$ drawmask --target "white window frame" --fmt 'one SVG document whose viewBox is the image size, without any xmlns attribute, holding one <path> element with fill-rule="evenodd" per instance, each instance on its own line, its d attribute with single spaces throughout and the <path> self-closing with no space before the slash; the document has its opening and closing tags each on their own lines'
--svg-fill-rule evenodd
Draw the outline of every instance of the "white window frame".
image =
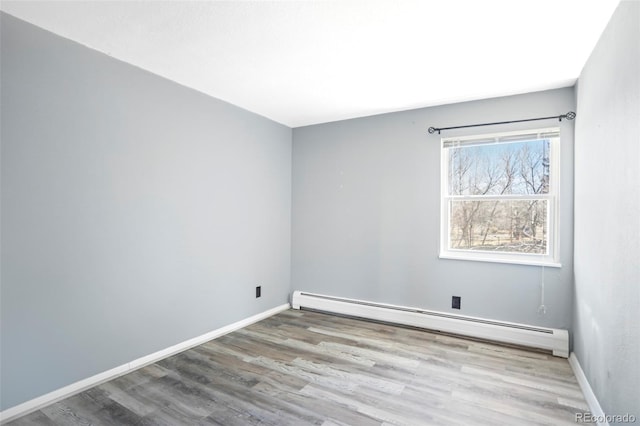
<svg viewBox="0 0 640 426">
<path fill-rule="evenodd" d="M 529 129 L 519 131 L 505 132 L 456 137 L 441 138 L 441 221 L 440 252 L 439 257 L 443 259 L 452 259 L 542 266 L 561 267 L 559 259 L 559 247 L 560 165 L 560 127 Z M 559 136 L 550 138 L 549 165 L 549 190 L 548 194 L 504 195 L 470 195 L 466 196 L 456 195 L 449 195 L 449 160 L 446 146 L 457 142 L 462 143 L 477 140 L 495 139 L 496 143 L 505 143 L 499 141 L 523 137 L 527 135 L 541 135 L 555 133 Z M 451 248 L 450 239 L 450 200 L 510 200 L 528 200 L 532 198 L 546 200 L 548 204 L 547 217 L 547 254 L 537 254 L 483 251 L 479 250 Z"/>
</svg>

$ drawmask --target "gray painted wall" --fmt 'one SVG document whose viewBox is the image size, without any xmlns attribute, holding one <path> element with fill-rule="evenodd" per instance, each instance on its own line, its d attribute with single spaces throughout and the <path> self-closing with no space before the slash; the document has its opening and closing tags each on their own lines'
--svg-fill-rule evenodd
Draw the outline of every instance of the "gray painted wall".
<svg viewBox="0 0 640 426">
<path fill-rule="evenodd" d="M 630 413 L 640 420 L 640 3 L 623 1 L 619 6 L 582 72 L 577 87 L 578 114 L 576 124 L 575 183 L 575 271 L 574 351 L 605 413 L 611 415 Z"/>
<path fill-rule="evenodd" d="M 575 109 L 574 88 L 556 90 L 428 108 L 298 128 L 293 133 L 292 289 L 424 308 L 495 319 L 569 329 L 571 323 L 573 224 L 573 122 L 555 121 L 532 123 L 536 127 L 561 125 L 561 260 L 563 268 L 545 268 L 547 315 L 539 316 L 541 267 L 438 259 L 440 216 L 440 136 L 427 134 L 428 128 L 556 115 Z M 454 132 L 446 132 L 446 136 L 530 128 L 531 122 Z M 451 295 L 462 296 L 462 310 L 451 310 Z"/>
<path fill-rule="evenodd" d="M 287 302 L 290 282 L 291 129 L 151 74 L 2 14 L 1 138 L 2 169 L 1 406 L 2 410 L 63 386 Z M 263 285 L 263 298 L 254 299 L 254 286 Z"/>
</svg>

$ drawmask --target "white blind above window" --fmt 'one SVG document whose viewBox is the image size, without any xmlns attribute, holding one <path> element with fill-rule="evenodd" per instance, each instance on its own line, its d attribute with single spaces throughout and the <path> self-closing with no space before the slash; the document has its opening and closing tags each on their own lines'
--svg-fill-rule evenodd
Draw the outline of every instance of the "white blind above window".
<svg viewBox="0 0 640 426">
<path fill-rule="evenodd" d="M 551 128 L 547 129 L 541 129 L 533 133 L 505 133 L 489 138 L 480 138 L 472 136 L 468 137 L 443 138 L 442 142 L 444 148 L 461 147 L 466 147 L 497 144 L 532 140 L 556 138 L 560 136 L 559 128 Z"/>
</svg>

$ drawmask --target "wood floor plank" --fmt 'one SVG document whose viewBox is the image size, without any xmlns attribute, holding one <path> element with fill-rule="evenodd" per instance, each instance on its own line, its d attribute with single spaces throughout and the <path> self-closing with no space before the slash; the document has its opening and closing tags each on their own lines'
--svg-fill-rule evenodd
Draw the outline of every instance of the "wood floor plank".
<svg viewBox="0 0 640 426">
<path fill-rule="evenodd" d="M 310 311 L 289 310 L 100 385 L 10 422 L 11 426 L 50 425 L 278 425 L 368 426 L 381 425 L 575 425 L 575 413 L 585 413 L 588 408 L 567 360 L 554 357 L 549 354 L 415 329 Z"/>
</svg>

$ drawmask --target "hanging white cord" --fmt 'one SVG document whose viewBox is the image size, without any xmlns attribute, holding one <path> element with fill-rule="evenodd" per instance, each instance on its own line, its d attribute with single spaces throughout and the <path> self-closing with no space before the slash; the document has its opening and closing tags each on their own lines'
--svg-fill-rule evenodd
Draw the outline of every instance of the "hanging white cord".
<svg viewBox="0 0 640 426">
<path fill-rule="evenodd" d="M 541 315 L 545 315 L 546 313 L 546 307 L 544 303 L 545 281 L 545 268 L 546 267 L 542 266 L 541 271 L 541 302 L 538 308 L 538 314 Z"/>
</svg>

